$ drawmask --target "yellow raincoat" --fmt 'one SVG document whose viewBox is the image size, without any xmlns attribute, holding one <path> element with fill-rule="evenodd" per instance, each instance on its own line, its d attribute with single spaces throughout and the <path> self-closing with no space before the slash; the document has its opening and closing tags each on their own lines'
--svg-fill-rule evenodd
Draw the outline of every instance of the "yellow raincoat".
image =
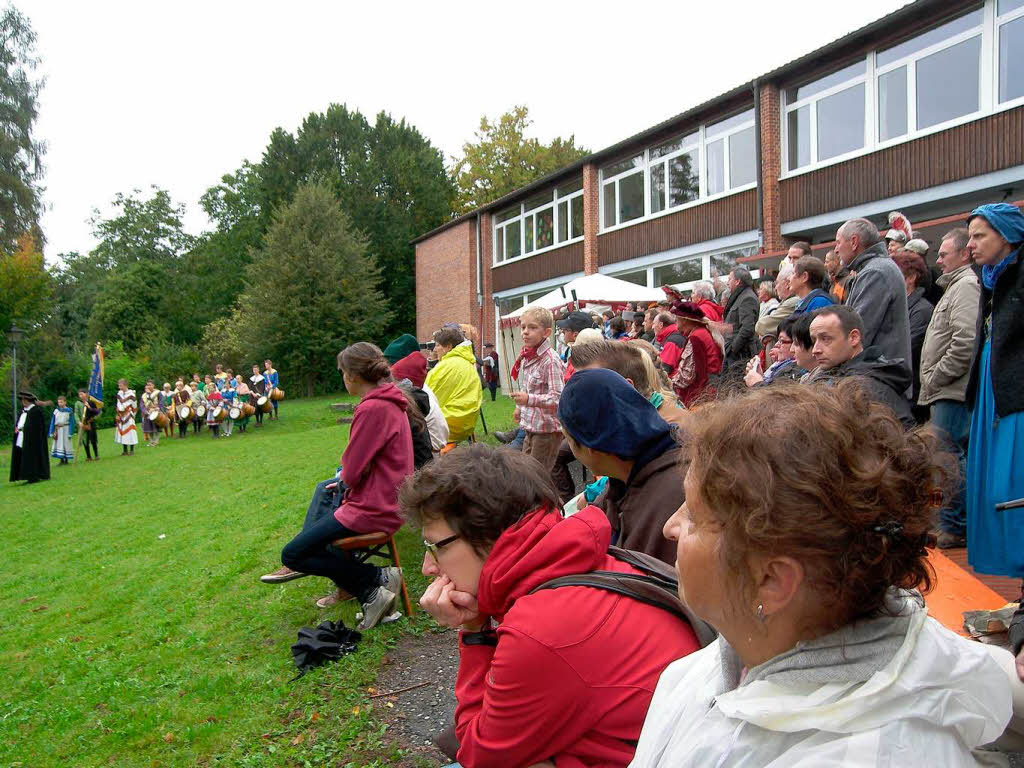
<svg viewBox="0 0 1024 768">
<path fill-rule="evenodd" d="M 475 367 L 475 357 L 470 343 L 466 342 L 453 348 L 427 374 L 425 383 L 435 394 L 449 428 L 449 441 L 455 443 L 465 440 L 474 432 L 478 413 L 482 404 L 482 388 L 480 379 Z"/>
</svg>

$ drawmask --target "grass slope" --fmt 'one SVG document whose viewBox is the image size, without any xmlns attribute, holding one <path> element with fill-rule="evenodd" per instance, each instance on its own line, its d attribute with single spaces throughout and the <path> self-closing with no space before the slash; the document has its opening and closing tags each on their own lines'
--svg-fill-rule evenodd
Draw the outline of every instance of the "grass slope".
<svg viewBox="0 0 1024 768">
<path fill-rule="evenodd" d="M 385 652 L 402 633 L 427 631 L 431 624 L 424 614 L 367 632 L 358 651 L 295 682 L 290 650 L 298 629 L 341 616 L 352 627 L 355 602 L 320 612 L 313 601 L 331 588 L 325 579 L 309 578 L 278 586 L 261 585 L 257 576 L 278 567 L 280 548 L 300 527 L 313 485 L 334 472 L 349 432 L 327 406 L 341 396 L 282 403 L 281 421 L 216 441 L 205 431 L 182 441 L 164 439 L 158 449 L 137 445 L 135 458 L 121 458 L 110 429 L 99 433 L 102 461 L 52 468 L 52 480 L 31 486 L 6 484 L 0 488 L 0 537 L 6 557 L 0 576 L 0 664 L 4 693 L 0 700 L 0 766 L 266 766 L 387 765 L 398 757 L 379 731 L 367 692 Z M 423 552 L 417 532 L 402 528 L 398 540 L 414 601 L 425 585 L 419 570 Z M 489 426 L 505 428 L 513 408 L 508 398 L 484 405 Z M 6 478 L 10 458 L 3 456 L 0 468 Z"/>
</svg>

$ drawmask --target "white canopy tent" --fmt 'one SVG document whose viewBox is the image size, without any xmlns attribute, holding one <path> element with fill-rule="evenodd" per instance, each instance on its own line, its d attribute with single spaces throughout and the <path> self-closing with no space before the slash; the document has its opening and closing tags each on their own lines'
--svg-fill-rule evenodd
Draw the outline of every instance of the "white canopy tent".
<svg viewBox="0 0 1024 768">
<path fill-rule="evenodd" d="M 599 313 L 610 307 L 622 306 L 628 302 L 656 302 L 665 298 L 664 292 L 659 288 L 652 289 L 602 274 L 596 273 L 574 279 L 561 288 L 556 288 L 527 305 L 499 318 L 499 344 L 502 363 L 501 383 L 503 392 L 507 394 L 520 387 L 511 381 L 510 368 L 521 350 L 521 339 L 516 329 L 519 323 L 519 318 L 526 309 L 533 307 L 543 307 L 555 312 L 572 307 L 584 308 Z"/>
</svg>

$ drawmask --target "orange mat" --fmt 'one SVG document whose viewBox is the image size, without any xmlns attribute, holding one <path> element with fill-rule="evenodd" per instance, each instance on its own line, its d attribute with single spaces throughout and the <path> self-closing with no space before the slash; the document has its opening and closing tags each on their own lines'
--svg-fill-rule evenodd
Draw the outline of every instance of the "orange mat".
<svg viewBox="0 0 1024 768">
<path fill-rule="evenodd" d="M 969 636 L 963 626 L 963 612 L 970 610 L 993 610 L 1003 607 L 1008 601 L 982 582 L 972 574 L 968 573 L 938 550 L 933 548 L 929 553 L 929 560 L 936 573 L 936 583 L 932 591 L 924 597 L 930 615 L 949 629 L 963 636 Z"/>
</svg>

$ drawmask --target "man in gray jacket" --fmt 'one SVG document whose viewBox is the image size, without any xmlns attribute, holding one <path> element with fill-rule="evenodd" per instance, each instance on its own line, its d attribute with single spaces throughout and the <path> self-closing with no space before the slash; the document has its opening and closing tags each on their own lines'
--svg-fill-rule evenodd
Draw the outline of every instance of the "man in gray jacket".
<svg viewBox="0 0 1024 768">
<path fill-rule="evenodd" d="M 876 227 L 866 219 L 851 219 L 838 228 L 835 248 L 841 263 L 855 275 L 847 285 L 843 304 L 859 313 L 863 324 L 863 347 L 874 347 L 881 355 L 906 367 L 907 378 L 912 377 L 909 318 L 905 283 L 901 271 L 889 255 L 886 245 Z M 912 393 L 912 387 L 905 392 L 908 399 Z"/>
<path fill-rule="evenodd" d="M 965 402 L 980 302 L 980 284 L 971 264 L 971 256 L 967 250 L 968 232 L 964 227 L 947 232 L 940 245 L 937 262 L 943 274 L 935 282 L 944 292 L 933 313 L 924 338 L 921 357 L 919 405 L 931 405 L 931 423 L 947 434 L 964 468 L 970 428 L 970 414 Z M 939 512 L 941 531 L 937 545 L 946 548 L 966 545 L 966 511 L 964 499 L 961 492 Z"/>
<path fill-rule="evenodd" d="M 726 334 L 724 375 L 740 378 L 744 376 L 746 363 L 759 352 L 759 341 L 755 333 L 755 328 L 759 314 L 759 301 L 753 289 L 753 279 L 749 271 L 743 267 L 736 267 L 730 272 L 728 283 L 730 294 L 724 313 L 725 333 Z"/>
</svg>

